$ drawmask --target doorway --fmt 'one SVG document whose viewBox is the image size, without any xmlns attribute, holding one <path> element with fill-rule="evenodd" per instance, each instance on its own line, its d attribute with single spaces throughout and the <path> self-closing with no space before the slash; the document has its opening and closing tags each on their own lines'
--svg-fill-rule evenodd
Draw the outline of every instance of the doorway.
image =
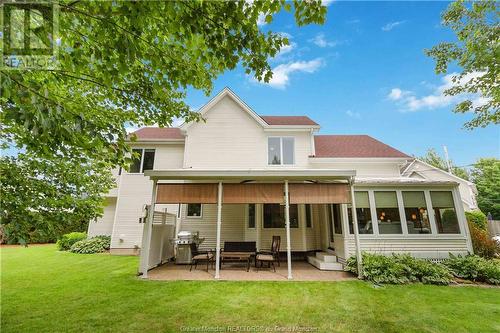
<svg viewBox="0 0 500 333">
<path fill-rule="evenodd" d="M 327 225 L 326 228 L 328 232 L 328 236 L 327 243 L 329 249 L 336 250 L 336 246 L 341 244 L 335 244 L 335 239 L 339 240 L 342 236 L 343 232 L 342 228 L 341 211 L 341 204 L 327 204 L 327 217 L 326 221 Z"/>
</svg>

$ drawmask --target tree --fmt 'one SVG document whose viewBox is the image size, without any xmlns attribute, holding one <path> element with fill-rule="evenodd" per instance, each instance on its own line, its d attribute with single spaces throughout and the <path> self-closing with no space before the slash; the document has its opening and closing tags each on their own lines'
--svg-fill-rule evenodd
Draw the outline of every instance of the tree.
<svg viewBox="0 0 500 333">
<path fill-rule="evenodd" d="M 471 171 L 471 176 L 473 181 L 476 185 L 478 193 L 477 200 L 479 208 L 486 214 L 491 213 L 494 220 L 500 220 L 500 159 L 494 158 L 480 158 L 474 165 Z"/>
<path fill-rule="evenodd" d="M 63 158 L 41 159 L 29 154 L 22 153 L 14 157 L 0 157 L 0 174 L 2 186 L 2 192 L 0 198 L 0 220 L 5 238 L 8 243 L 25 243 L 55 241 L 58 236 L 71 231 L 83 231 L 90 220 L 102 215 L 104 202 L 102 195 L 115 185 L 106 163 L 73 156 Z"/>
<path fill-rule="evenodd" d="M 267 82 L 273 76 L 268 61 L 290 42 L 284 34 L 261 31 L 256 23 L 260 15 L 265 15 L 265 21 L 269 23 L 283 9 L 291 13 L 292 4 L 283 0 L 227 1 L 57 1 L 60 9 L 59 22 L 60 38 L 48 35 L 47 29 L 41 28 L 33 32 L 42 38 L 59 44 L 58 68 L 20 71 L 1 70 L 2 139 L 41 156 L 48 156 L 67 147 L 93 158 L 105 158 L 115 164 L 127 165 L 129 149 L 126 140 L 125 124 L 169 126 L 174 117 L 190 120 L 198 119 L 183 100 L 189 87 L 202 90 L 208 95 L 212 89 L 212 83 L 217 76 L 241 64 L 247 73 Z M 294 19 L 299 26 L 324 22 L 326 11 L 320 0 L 306 1 L 293 0 Z M 28 3 L 23 5 L 39 9 L 39 4 Z"/>
<path fill-rule="evenodd" d="M 266 82 L 273 76 L 268 61 L 290 42 L 284 34 L 262 31 L 256 23 L 262 14 L 268 24 L 281 11 L 293 12 L 297 24 L 301 26 L 313 23 L 323 24 L 327 10 L 319 0 L 286 2 L 282 0 L 231 1 L 96 1 L 52 0 L 59 8 L 59 35 L 50 35 L 48 26 L 42 26 L 32 31 L 41 40 L 58 46 L 57 67 L 32 70 L 0 70 L 1 141 L 27 152 L 16 158 L 2 158 L 2 184 L 5 195 L 2 199 L 2 222 L 10 239 L 26 242 L 34 239 L 33 233 L 43 232 L 49 238 L 60 231 L 99 215 L 102 199 L 97 193 L 106 193 L 108 186 L 104 169 L 118 164 L 127 168 L 131 160 L 125 125 L 130 124 L 138 126 L 156 125 L 169 126 L 174 118 L 183 118 L 187 121 L 198 120 L 198 114 L 191 111 L 183 100 L 189 87 L 204 91 L 208 95 L 212 90 L 212 83 L 220 74 L 241 64 L 246 73 Z M 30 16 L 43 14 L 44 6 L 35 2 L 18 4 L 30 10 Z M 4 25 L 9 29 L 14 28 L 10 19 Z M 29 182 L 23 175 L 31 175 Z M 9 7 L 3 4 L 5 12 Z"/>
<path fill-rule="evenodd" d="M 470 1 L 458 0 L 449 5 L 447 9 L 442 15 L 442 24 L 452 29 L 457 38 L 457 42 L 443 42 L 426 51 L 427 55 L 433 57 L 436 62 L 435 70 L 437 74 L 446 73 L 450 64 L 457 64 L 462 68 L 462 72 L 455 76 L 453 81 L 456 85 L 445 91 L 445 95 L 452 96 L 465 94 L 466 99 L 456 105 L 454 111 L 458 113 L 473 112 L 475 118 L 465 123 L 465 127 L 469 129 L 500 123 L 500 85 L 499 81 L 500 75 L 499 63 L 500 45 L 499 2 L 491 0 L 468 2 Z M 482 96 L 480 103 L 473 103 L 472 96 L 478 94 Z"/>
<path fill-rule="evenodd" d="M 440 156 L 435 149 L 431 148 L 432 149 L 428 149 L 425 155 L 417 158 L 428 164 L 435 167 L 448 172 L 447 164 L 445 159 Z M 469 176 L 467 170 L 464 168 L 458 167 L 453 165 L 453 161 L 450 161 L 451 169 L 453 174 L 465 180 L 469 180 Z"/>
</svg>

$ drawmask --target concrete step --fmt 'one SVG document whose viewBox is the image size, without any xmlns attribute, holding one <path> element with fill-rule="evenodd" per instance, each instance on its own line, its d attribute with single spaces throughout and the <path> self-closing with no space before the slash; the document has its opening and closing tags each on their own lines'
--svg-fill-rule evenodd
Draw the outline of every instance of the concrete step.
<svg viewBox="0 0 500 333">
<path fill-rule="evenodd" d="M 321 260 L 314 256 L 308 256 L 308 262 L 314 266 L 321 270 L 338 271 L 343 271 L 343 266 L 341 263 L 335 262 L 325 262 Z"/>
<path fill-rule="evenodd" d="M 329 253 L 323 252 L 316 252 L 315 256 L 320 260 L 325 262 L 332 263 L 337 262 L 337 257 L 334 255 Z"/>
</svg>

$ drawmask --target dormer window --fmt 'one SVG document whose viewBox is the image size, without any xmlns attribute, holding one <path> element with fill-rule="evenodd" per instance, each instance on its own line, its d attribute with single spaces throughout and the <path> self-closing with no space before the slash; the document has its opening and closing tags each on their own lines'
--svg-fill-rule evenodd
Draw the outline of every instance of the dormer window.
<svg viewBox="0 0 500 333">
<path fill-rule="evenodd" d="M 268 137 L 268 165 L 294 165 L 294 137 Z"/>
</svg>

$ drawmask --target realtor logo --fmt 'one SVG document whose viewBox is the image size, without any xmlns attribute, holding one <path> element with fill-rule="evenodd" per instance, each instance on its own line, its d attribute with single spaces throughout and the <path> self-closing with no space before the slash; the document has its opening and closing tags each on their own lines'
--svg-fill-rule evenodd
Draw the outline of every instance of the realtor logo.
<svg viewBox="0 0 500 333">
<path fill-rule="evenodd" d="M 58 19 L 59 9 L 57 4 L 51 1 L 22 1 L 8 0 L 2 2 L 0 6 L 0 46 L 1 58 L 0 68 L 4 70 L 42 69 L 53 69 L 57 67 L 57 51 L 60 39 L 58 37 Z"/>
</svg>

